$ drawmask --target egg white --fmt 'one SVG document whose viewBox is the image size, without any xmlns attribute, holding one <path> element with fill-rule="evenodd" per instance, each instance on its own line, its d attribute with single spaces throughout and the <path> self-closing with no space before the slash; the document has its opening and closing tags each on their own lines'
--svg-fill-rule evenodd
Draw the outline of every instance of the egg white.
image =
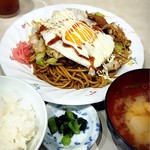
<svg viewBox="0 0 150 150">
<path fill-rule="evenodd" d="M 44 24 L 48 29 L 41 32 L 41 36 L 42 34 L 44 41 L 45 39 L 45 44 L 51 48 L 56 50 L 62 54 L 66 57 L 88 68 L 92 67 L 91 66 L 91 62 L 87 59 L 85 59 L 85 57 L 87 58 L 94 57 L 94 68 L 100 67 L 102 63 L 108 58 L 109 58 L 113 51 L 114 47 L 114 43 L 113 39 L 110 35 L 106 35 L 106 34 L 99 31 L 93 31 L 95 35 L 96 33 L 96 37 L 93 42 L 89 41 L 85 42 L 78 47 L 80 45 L 78 45 L 67 40 L 66 41 L 65 35 L 66 31 L 70 29 L 77 22 L 88 20 L 85 14 L 77 12 L 80 10 L 72 9 L 66 9 L 64 10 L 55 12 L 50 20 Z M 47 45 L 49 44 L 47 43 L 56 37 L 56 35 L 62 38 L 62 39 L 51 45 Z M 64 47 L 63 44 L 64 43 L 69 45 L 73 47 Z M 93 23 L 88 21 L 88 25 L 92 27 Z M 75 50 L 76 50 L 80 55 L 85 56 L 83 57 L 78 56 Z M 81 35 L 77 35 L 78 37 Z"/>
<path fill-rule="evenodd" d="M 95 40 L 92 44 L 88 42 L 81 46 L 82 48 L 82 50 L 75 45 L 69 42 L 64 39 L 63 41 L 59 40 L 59 41 L 51 45 L 50 48 L 54 49 L 61 53 L 62 54 L 66 57 L 88 68 L 92 67 L 91 66 L 91 62 L 86 59 L 85 59 L 82 57 L 78 56 L 72 47 L 65 47 L 63 46 L 63 42 L 67 44 L 69 44 L 73 46 L 80 54 L 88 58 L 92 56 L 95 58 L 94 63 L 94 67 L 96 68 L 100 66 L 104 61 L 105 60 L 112 54 L 114 47 L 114 43 L 112 37 L 103 33 L 99 32 L 99 34 L 97 34 L 97 38 Z M 45 32 L 45 30 L 42 34 L 46 43 L 47 46 L 48 44 L 48 42 L 55 37 L 55 36 L 54 32 Z"/>
</svg>

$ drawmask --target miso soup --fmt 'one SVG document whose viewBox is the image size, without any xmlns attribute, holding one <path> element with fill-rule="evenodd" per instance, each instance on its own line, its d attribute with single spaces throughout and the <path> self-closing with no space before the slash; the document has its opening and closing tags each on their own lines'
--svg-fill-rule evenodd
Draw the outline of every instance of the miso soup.
<svg viewBox="0 0 150 150">
<path fill-rule="evenodd" d="M 150 148 L 150 99 L 149 84 L 138 84 L 140 85 L 136 85 L 128 86 L 123 89 L 118 90 L 114 95 L 113 100 L 109 105 L 113 106 L 108 111 L 109 116 L 111 116 L 110 120 L 117 131 L 123 138 L 137 150 L 149 150 Z"/>
</svg>

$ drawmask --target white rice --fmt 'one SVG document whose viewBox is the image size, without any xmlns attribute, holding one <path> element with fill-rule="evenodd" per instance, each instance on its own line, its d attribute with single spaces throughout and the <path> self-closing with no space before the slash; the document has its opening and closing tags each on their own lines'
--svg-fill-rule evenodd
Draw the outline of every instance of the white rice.
<svg viewBox="0 0 150 150">
<path fill-rule="evenodd" d="M 0 150 L 26 150 L 27 148 L 27 142 L 30 141 L 35 134 L 36 130 L 36 118 L 35 113 L 32 107 L 21 100 L 14 99 L 6 97 L 0 97 Z"/>
</svg>

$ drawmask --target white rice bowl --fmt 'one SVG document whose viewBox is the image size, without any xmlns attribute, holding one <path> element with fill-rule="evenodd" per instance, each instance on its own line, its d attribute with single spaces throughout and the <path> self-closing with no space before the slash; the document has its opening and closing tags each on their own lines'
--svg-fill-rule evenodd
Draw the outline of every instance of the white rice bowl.
<svg viewBox="0 0 150 150">
<path fill-rule="evenodd" d="M 44 101 L 43 100 L 38 93 L 33 87 L 22 81 L 11 77 L 4 76 L 0 76 L 0 117 L 1 115 L 0 123 L 4 123 L 2 124 L 6 126 L 5 127 L 3 126 L 1 127 L 5 130 L 0 130 L 1 134 L 5 135 L 3 139 L 1 139 L 5 145 L 6 146 L 2 149 L 11 149 L 9 146 L 13 143 L 8 142 L 13 140 L 12 139 L 10 139 L 15 137 L 14 141 L 22 142 L 22 147 L 24 143 L 22 139 L 27 139 L 25 138 L 31 139 L 27 144 L 27 150 L 38 150 L 42 142 L 46 132 L 47 124 L 47 113 Z M 24 118 L 29 119 L 27 124 L 23 124 L 22 118 Z M 15 123 L 19 131 L 14 131 L 10 132 L 14 127 L 15 130 Z M 8 130 L 10 126 L 11 127 L 11 125 L 9 125 L 9 122 L 12 123 L 12 127 L 9 132 Z M 16 138 L 13 134 L 16 134 L 16 132 L 17 132 L 17 134 Z M 12 132 L 12 134 L 12 136 L 7 137 L 9 134 L 10 136 Z M 22 113 L 27 113 L 28 111 L 28 115 L 24 114 Z M 21 136 L 23 135 L 27 135 L 25 137 Z M 10 119 L 8 122 L 8 118 Z M 6 135 L 5 133 L 4 131 L 6 131 Z M 7 145 L 8 143 L 8 147 L 6 147 Z M 18 144 L 18 148 L 20 144 Z M 10 111 L 8 110 L 13 109 Z M 17 117 L 18 119 L 15 118 Z"/>
</svg>

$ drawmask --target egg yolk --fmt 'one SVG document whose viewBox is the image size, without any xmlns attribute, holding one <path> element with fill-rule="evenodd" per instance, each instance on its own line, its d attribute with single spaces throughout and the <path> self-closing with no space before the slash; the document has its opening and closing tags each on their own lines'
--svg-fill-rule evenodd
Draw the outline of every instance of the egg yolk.
<svg viewBox="0 0 150 150">
<path fill-rule="evenodd" d="M 80 22 L 81 23 L 77 23 L 73 25 L 70 29 L 66 31 L 65 38 L 67 40 L 75 44 L 80 45 L 86 42 L 92 42 L 95 38 L 96 35 L 95 34 L 91 28 L 84 23 Z"/>
</svg>

